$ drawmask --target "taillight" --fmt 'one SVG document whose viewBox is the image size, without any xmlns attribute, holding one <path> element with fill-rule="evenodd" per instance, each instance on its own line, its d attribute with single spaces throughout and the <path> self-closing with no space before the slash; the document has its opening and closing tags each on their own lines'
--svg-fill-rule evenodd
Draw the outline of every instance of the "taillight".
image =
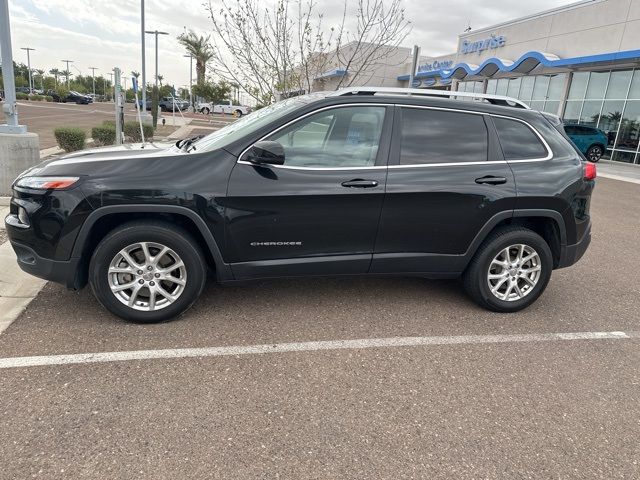
<svg viewBox="0 0 640 480">
<path fill-rule="evenodd" d="M 584 180 L 595 180 L 597 175 L 596 164 L 594 163 L 589 162 L 585 162 L 584 165 L 583 172 L 584 172 L 583 176 Z"/>
</svg>

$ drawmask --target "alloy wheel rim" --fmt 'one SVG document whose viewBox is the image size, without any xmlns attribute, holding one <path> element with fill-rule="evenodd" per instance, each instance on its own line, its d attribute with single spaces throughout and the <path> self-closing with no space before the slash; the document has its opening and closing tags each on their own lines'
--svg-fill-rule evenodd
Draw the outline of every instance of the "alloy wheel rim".
<svg viewBox="0 0 640 480">
<path fill-rule="evenodd" d="M 602 155 L 602 152 L 600 148 L 598 147 L 594 147 L 590 152 L 589 159 L 593 161 L 595 160 L 596 161 L 600 159 Z"/>
<path fill-rule="evenodd" d="M 532 292 L 541 277 L 542 267 L 540 256 L 533 247 L 523 244 L 515 244 L 501 250 L 490 263 L 487 275 L 487 283 L 492 294 L 498 299 L 510 302 L 520 300 Z"/>
<path fill-rule="evenodd" d="M 108 282 L 113 295 L 123 304 L 138 311 L 156 311 L 167 307 L 175 302 L 185 290 L 187 278 L 187 272 L 183 261 L 175 251 L 164 245 L 154 242 L 138 242 L 125 247 L 115 255 L 109 265 L 108 272 Z"/>
</svg>

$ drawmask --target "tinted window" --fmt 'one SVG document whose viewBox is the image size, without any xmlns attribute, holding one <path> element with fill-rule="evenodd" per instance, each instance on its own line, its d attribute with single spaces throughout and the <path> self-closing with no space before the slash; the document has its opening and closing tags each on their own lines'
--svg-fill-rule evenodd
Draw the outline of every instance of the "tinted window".
<svg viewBox="0 0 640 480">
<path fill-rule="evenodd" d="M 436 110 L 409 108 L 402 108 L 402 128 L 400 163 L 406 165 L 419 164 L 487 161 L 487 156 L 488 143 L 486 126 L 481 115 Z"/>
<path fill-rule="evenodd" d="M 507 160 L 529 159 L 536 158 L 543 158 L 547 156 L 547 151 L 535 133 L 526 125 L 518 121 L 498 117 L 494 117 L 493 119 L 496 127 L 504 155 Z"/>
<path fill-rule="evenodd" d="M 385 107 L 366 107 L 345 107 L 322 111 L 305 118 L 271 135 L 268 139 L 280 143 L 285 149 L 285 166 L 320 167 L 330 168 L 341 167 L 362 167 L 375 165 L 385 112 Z"/>
</svg>

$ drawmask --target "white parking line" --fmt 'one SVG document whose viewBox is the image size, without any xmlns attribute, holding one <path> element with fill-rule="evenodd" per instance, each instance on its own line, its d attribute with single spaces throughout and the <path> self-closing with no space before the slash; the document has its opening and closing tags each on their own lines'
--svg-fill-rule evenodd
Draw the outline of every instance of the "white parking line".
<svg viewBox="0 0 640 480">
<path fill-rule="evenodd" d="M 552 333 L 536 334 L 443 336 L 375 338 L 367 339 L 301 342 L 264 345 L 172 349 L 125 351 L 59 355 L 0 358 L 0 369 L 27 367 L 143 360 L 248 355 L 275 353 L 354 349 L 423 346 L 536 342 L 573 341 L 578 340 L 608 340 L 631 339 L 637 332 L 629 333 L 613 331 L 605 332 Z"/>
</svg>

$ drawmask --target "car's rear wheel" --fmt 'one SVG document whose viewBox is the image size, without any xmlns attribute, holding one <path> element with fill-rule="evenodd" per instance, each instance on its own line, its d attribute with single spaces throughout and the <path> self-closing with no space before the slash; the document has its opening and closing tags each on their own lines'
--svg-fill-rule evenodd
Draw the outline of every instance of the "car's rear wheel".
<svg viewBox="0 0 640 480">
<path fill-rule="evenodd" d="M 587 152 L 586 156 L 589 161 L 596 163 L 599 161 L 604 153 L 604 150 L 602 146 L 598 145 L 592 145 L 587 151 Z"/>
<path fill-rule="evenodd" d="M 506 227 L 492 233 L 481 246 L 463 275 L 463 281 L 466 291 L 474 301 L 485 308 L 500 312 L 513 312 L 521 310 L 532 304 L 544 291 L 550 278 L 553 267 L 552 253 L 546 241 L 537 233 L 522 227 Z"/>
<path fill-rule="evenodd" d="M 206 262 L 197 244 L 189 233 L 180 228 L 160 222 L 139 221 L 126 224 L 110 232 L 100 243 L 92 256 L 89 268 L 89 281 L 95 296 L 106 309 L 123 319 L 144 323 L 153 323 L 172 319 L 186 311 L 200 295 L 206 280 Z"/>
<path fill-rule="evenodd" d="M 210 109 L 205 107 L 201 109 L 200 112 L 206 115 L 209 115 L 210 111 Z"/>
<path fill-rule="evenodd" d="M 237 109 L 236 111 L 235 109 L 235 114 L 238 118 L 242 117 L 243 114 L 241 110 Z"/>
</svg>

